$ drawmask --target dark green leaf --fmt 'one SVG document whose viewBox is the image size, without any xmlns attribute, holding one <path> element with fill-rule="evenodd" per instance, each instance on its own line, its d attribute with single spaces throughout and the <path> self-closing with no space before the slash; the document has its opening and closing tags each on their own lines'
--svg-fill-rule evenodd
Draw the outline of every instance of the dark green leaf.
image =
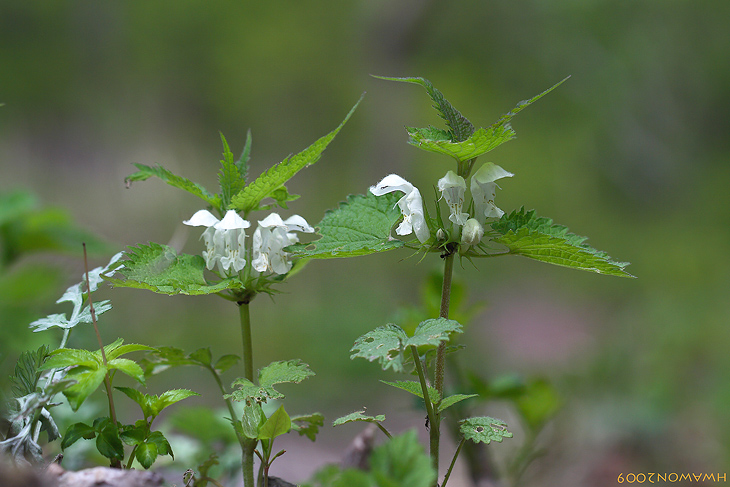
<svg viewBox="0 0 730 487">
<path fill-rule="evenodd" d="M 170 445 L 168 441 L 161 431 L 153 431 L 149 436 L 147 442 L 151 444 L 155 444 L 157 447 L 157 451 L 159 455 L 170 455 L 174 461 L 174 455 Z"/>
<path fill-rule="evenodd" d="M 376 196 L 369 192 L 365 195 L 349 195 L 346 203 L 341 203 L 338 209 L 327 211 L 324 217 L 317 227 L 317 232 L 322 238 L 308 244 L 298 244 L 285 248 L 296 256 L 306 258 L 334 258 L 360 256 L 402 247 L 405 243 L 391 237 L 391 229 L 401 219 L 402 215 L 396 203 L 402 197 L 402 193 L 391 193 L 380 196 Z"/>
<path fill-rule="evenodd" d="M 94 428 L 84 423 L 79 422 L 71 425 L 67 429 L 61 442 L 61 449 L 64 450 L 80 439 L 92 439 L 96 436 L 96 432 Z"/>
<path fill-rule="evenodd" d="M 214 284 L 208 284 L 204 277 L 205 263 L 204 259 L 199 255 L 177 254 L 174 248 L 154 243 L 147 245 L 140 245 L 136 247 L 131 247 L 126 253 L 127 260 L 120 261 L 113 270 L 124 278 L 110 277 L 110 274 L 101 276 L 115 286 L 147 289 L 158 293 L 171 295 L 178 294 L 196 295 L 217 293 L 229 289 L 241 287 L 242 283 L 237 278 L 228 278 Z"/>
<path fill-rule="evenodd" d="M 361 98 L 350 111 L 340 125 L 334 130 L 314 143 L 303 151 L 295 155 L 288 157 L 283 161 L 267 170 L 232 198 L 231 208 L 246 213 L 259 208 L 263 199 L 271 197 L 274 192 L 281 189 L 289 179 L 302 169 L 316 162 L 328 145 L 342 128 L 352 115 L 362 99 Z"/>
<path fill-rule="evenodd" d="M 461 394 L 455 394 L 446 397 L 439 403 L 437 409 L 437 414 L 444 410 L 453 405 L 463 400 L 478 396 L 478 394 L 467 394 L 469 395 Z"/>
<path fill-rule="evenodd" d="M 492 229 L 499 234 L 493 241 L 506 246 L 510 254 L 519 255 L 544 262 L 567 267 L 622 277 L 634 277 L 623 270 L 629 263 L 613 261 L 605 252 L 601 252 L 584 243 L 586 238 L 568 232 L 567 226 L 553 224 L 552 220 L 544 217 L 536 217 L 534 209 L 526 212 L 524 207 L 508 215 L 504 215 L 500 220 L 492 224 Z"/>
<path fill-rule="evenodd" d="M 412 381 L 399 381 L 391 382 L 382 380 L 380 381 L 386 384 L 406 391 L 423 399 L 423 391 L 420 382 Z M 435 388 L 428 386 L 427 388 L 430 401 L 433 404 L 437 404 L 440 400 L 440 396 L 438 392 Z"/>
<path fill-rule="evenodd" d="M 146 469 L 150 468 L 158 456 L 157 447 L 156 443 L 143 443 L 138 445 L 136 450 L 135 457 L 138 462 Z"/>
<path fill-rule="evenodd" d="M 124 449 L 123 444 L 120 438 L 118 429 L 107 417 L 101 422 L 95 421 L 95 427 L 97 431 L 96 444 L 97 450 L 104 456 L 108 458 L 122 460 L 124 457 Z"/>
<path fill-rule="evenodd" d="M 136 163 L 134 164 L 139 170 L 124 179 L 128 186 L 133 181 L 143 181 L 155 176 L 170 185 L 188 192 L 202 199 L 207 203 L 217 209 L 221 209 L 221 201 L 219 196 L 210 194 L 204 187 L 185 178 L 178 176 L 161 166 L 152 167 Z"/>
</svg>

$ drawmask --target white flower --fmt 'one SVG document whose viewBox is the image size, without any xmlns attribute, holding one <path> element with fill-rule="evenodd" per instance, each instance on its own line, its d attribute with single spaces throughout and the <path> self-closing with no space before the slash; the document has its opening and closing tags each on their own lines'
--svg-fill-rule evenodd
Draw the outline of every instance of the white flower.
<svg viewBox="0 0 730 487">
<path fill-rule="evenodd" d="M 475 219 L 470 217 L 463 226 L 461 237 L 461 252 L 464 253 L 473 245 L 479 244 L 484 234 L 484 227 Z"/>
<path fill-rule="evenodd" d="M 495 206 L 494 201 L 497 185 L 495 181 L 502 178 L 515 176 L 515 175 L 490 162 L 484 164 L 472 177 L 470 187 L 475 207 L 475 216 L 481 223 L 485 222 L 487 218 L 500 218 L 504 213 L 502 210 Z"/>
<path fill-rule="evenodd" d="M 396 174 L 392 174 L 387 176 L 376 185 L 369 188 L 370 192 L 376 196 L 380 196 L 395 191 L 403 191 L 405 194 L 397 203 L 403 215 L 404 219 L 395 231 L 399 235 L 408 235 L 414 232 L 419 241 L 423 243 L 428 240 L 430 236 L 430 232 L 425 219 L 421 194 L 419 190 L 410 183 Z"/>
<path fill-rule="evenodd" d="M 464 196 L 466 188 L 466 184 L 463 177 L 457 175 L 452 171 L 448 171 L 445 176 L 438 181 L 438 189 L 442 192 L 442 196 L 446 201 L 451 213 L 448 220 L 459 225 L 464 225 L 469 217 L 469 214 L 462 211 L 464 200 Z"/>
<path fill-rule="evenodd" d="M 310 233 L 314 232 L 314 228 L 309 225 L 304 218 L 298 215 L 294 215 L 286 220 L 282 220 L 278 213 L 272 213 L 263 220 L 259 221 L 259 225 L 254 233 L 253 240 L 253 256 L 252 267 L 259 272 L 273 272 L 277 274 L 285 274 L 291 270 L 292 264 L 288 257 L 288 253 L 282 249 L 299 241 L 297 235 L 289 232 L 296 231 Z"/>
<path fill-rule="evenodd" d="M 245 229 L 250 227 L 250 223 L 242 218 L 233 210 L 228 210 L 223 219 L 219 220 L 207 210 L 200 210 L 193 215 L 190 220 L 185 220 L 184 224 L 192 226 L 203 226 L 207 227 L 202 236 L 206 246 L 203 256 L 206 261 L 206 267 L 212 271 L 217 264 L 221 274 L 227 274 L 231 268 L 237 273 L 245 267 Z"/>
</svg>

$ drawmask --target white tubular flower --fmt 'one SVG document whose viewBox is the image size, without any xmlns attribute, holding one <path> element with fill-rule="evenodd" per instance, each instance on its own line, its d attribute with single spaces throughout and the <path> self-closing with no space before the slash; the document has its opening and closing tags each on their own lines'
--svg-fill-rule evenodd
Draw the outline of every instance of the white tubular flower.
<svg viewBox="0 0 730 487">
<path fill-rule="evenodd" d="M 271 272 L 278 274 L 286 274 L 291 270 L 292 264 L 283 248 L 298 242 L 299 240 L 296 234 L 289 232 L 294 231 L 309 233 L 314 233 L 314 228 L 309 225 L 303 217 L 295 215 L 283 221 L 277 213 L 272 213 L 263 220 L 259 221 L 259 225 L 254 233 L 253 240 L 253 258 L 252 265 L 255 270 L 262 273 Z"/>
<path fill-rule="evenodd" d="M 515 176 L 499 166 L 490 162 L 484 164 L 472 177 L 470 187 L 475 207 L 475 216 L 481 223 L 485 222 L 487 218 L 500 218 L 505 212 L 495 206 L 494 201 L 497 185 L 495 181 L 502 178 Z"/>
<path fill-rule="evenodd" d="M 414 232 L 419 241 L 423 243 L 429 239 L 430 235 L 430 231 L 426 222 L 424 214 L 422 198 L 419 190 L 410 183 L 401 177 L 395 174 L 391 174 L 382 179 L 377 185 L 369 187 L 370 192 L 376 196 L 380 196 L 395 191 L 403 191 L 405 194 L 397 203 L 403 215 L 404 219 L 395 231 L 399 235 L 408 235 Z"/>
<path fill-rule="evenodd" d="M 464 200 L 464 196 L 466 188 L 466 184 L 463 177 L 457 175 L 452 171 L 448 171 L 445 176 L 438 181 L 438 188 L 441 192 L 449 207 L 451 213 L 448 220 L 459 225 L 464 225 L 469 217 L 469 214 L 462 211 Z"/>
<path fill-rule="evenodd" d="M 461 252 L 464 253 L 473 245 L 478 245 L 484 234 L 484 227 L 474 218 L 469 218 L 463 226 L 461 237 Z"/>
<path fill-rule="evenodd" d="M 206 267 L 212 271 L 217 264 L 221 274 L 227 274 L 231 268 L 235 272 L 241 271 L 245 266 L 245 229 L 250 227 L 250 223 L 242 218 L 233 210 L 228 210 L 223 219 L 219 220 L 207 210 L 200 210 L 193 215 L 190 220 L 185 220 L 184 224 L 192 226 L 203 226 L 207 227 L 202 236 L 206 246 L 203 256 L 206 261 Z"/>
</svg>

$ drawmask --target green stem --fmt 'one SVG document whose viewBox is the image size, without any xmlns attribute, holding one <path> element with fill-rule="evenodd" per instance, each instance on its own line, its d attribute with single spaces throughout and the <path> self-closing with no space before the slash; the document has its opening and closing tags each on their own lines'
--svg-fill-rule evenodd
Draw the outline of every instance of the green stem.
<svg viewBox="0 0 730 487">
<path fill-rule="evenodd" d="M 252 351 L 253 353 L 251 327 L 249 305 L 251 300 L 251 296 L 247 294 L 238 302 L 240 317 L 243 348 L 244 377 L 253 383 L 254 380 L 253 363 Z M 242 445 L 242 467 L 244 483 L 244 487 L 254 487 L 254 453 L 257 443 L 256 439 L 243 438 Z"/>
<path fill-rule="evenodd" d="M 445 487 L 452 471 L 459 454 L 462 448 L 465 443 L 465 438 L 462 438 L 458 446 L 442 483 L 440 487 Z"/>
<path fill-rule="evenodd" d="M 375 423 L 379 428 L 387 437 L 389 439 L 393 438 L 392 437 L 391 433 L 381 424 L 379 422 L 375 422 Z"/>
<path fill-rule="evenodd" d="M 430 399 L 425 373 L 418 354 L 417 347 L 411 344 L 410 349 L 413 356 L 414 362 L 421 386 L 425 405 L 427 411 L 429 422 L 432 424 L 437 419 L 434 413 L 433 405 Z"/>
<path fill-rule="evenodd" d="M 444 273 L 439 317 L 448 319 L 450 302 L 451 286 L 455 254 L 458 248 L 458 244 L 452 243 L 446 247 L 447 254 L 444 258 Z M 438 473 L 439 459 L 440 427 L 440 413 L 434 413 L 431 419 L 431 424 L 429 432 L 430 448 L 430 455 L 435 469 Z M 445 370 L 445 361 L 446 341 L 442 341 L 437 348 L 437 353 L 435 369 L 434 385 L 440 397 L 443 397 L 443 390 Z"/>
</svg>

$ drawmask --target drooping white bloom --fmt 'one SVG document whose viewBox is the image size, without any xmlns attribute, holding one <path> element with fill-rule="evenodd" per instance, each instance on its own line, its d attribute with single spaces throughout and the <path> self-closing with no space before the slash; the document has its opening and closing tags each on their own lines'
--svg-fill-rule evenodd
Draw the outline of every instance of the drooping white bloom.
<svg viewBox="0 0 730 487">
<path fill-rule="evenodd" d="M 424 214 L 422 198 L 419 190 L 410 183 L 401 177 L 395 174 L 391 174 L 383 178 L 377 185 L 369 187 L 370 192 L 376 196 L 380 196 L 395 191 L 403 191 L 405 194 L 397 203 L 403 215 L 404 219 L 395 231 L 399 235 L 408 235 L 415 232 L 417 238 L 422 243 L 428 240 L 430 236 L 430 231 L 426 222 Z"/>
<path fill-rule="evenodd" d="M 505 212 L 495 206 L 494 201 L 497 185 L 495 181 L 502 178 L 515 176 L 513 174 L 490 162 L 483 165 L 472 177 L 470 187 L 475 207 L 475 216 L 479 222 L 483 223 L 488 218 L 500 218 Z"/>
<path fill-rule="evenodd" d="M 471 246 L 479 244 L 484 234 L 484 228 L 474 217 L 467 220 L 462 229 L 461 240 L 461 245 L 460 249 L 462 253 L 466 252 Z"/>
<path fill-rule="evenodd" d="M 259 221 L 259 225 L 253 235 L 253 258 L 252 265 L 255 270 L 262 273 L 271 272 L 278 274 L 285 274 L 291 270 L 292 262 L 288 259 L 289 254 L 282 249 L 299 241 L 297 235 L 290 232 L 295 231 L 310 233 L 314 232 L 314 228 L 309 225 L 303 217 L 296 214 L 284 221 L 277 213 L 272 213 L 263 220 Z"/>
<path fill-rule="evenodd" d="M 206 246 L 203 256 L 206 261 L 206 267 L 212 271 L 217 264 L 221 274 L 225 274 L 231 270 L 238 272 L 244 268 L 246 263 L 245 254 L 245 229 L 250 227 L 250 223 L 242 218 L 233 210 L 228 210 L 223 219 L 219 220 L 207 210 L 200 210 L 193 215 L 190 220 L 185 220 L 184 224 L 192 226 L 203 226 L 207 227 L 202 236 Z"/>
<path fill-rule="evenodd" d="M 466 184 L 463 177 L 457 175 L 452 171 L 448 171 L 445 176 L 438 181 L 438 188 L 442 193 L 443 198 L 445 199 L 450 210 L 449 220 L 459 225 L 464 225 L 469 217 L 469 214 L 462 211 L 464 200 L 464 196 L 466 188 Z"/>
</svg>

